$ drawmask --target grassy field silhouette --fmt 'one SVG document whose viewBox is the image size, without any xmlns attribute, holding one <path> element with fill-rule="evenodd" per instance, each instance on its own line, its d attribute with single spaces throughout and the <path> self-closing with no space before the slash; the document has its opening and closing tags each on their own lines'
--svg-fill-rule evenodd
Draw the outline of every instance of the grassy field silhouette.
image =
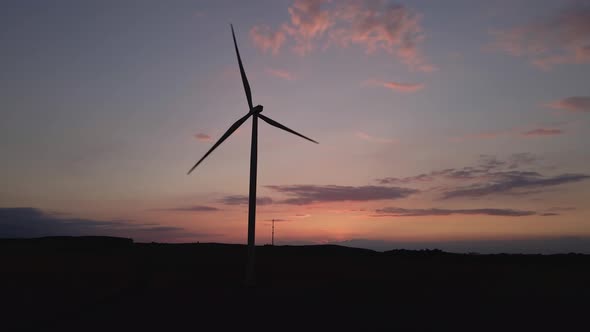
<svg viewBox="0 0 590 332">
<path fill-rule="evenodd" d="M 436 250 L 395 250 L 383 252 L 329 245 L 305 246 L 259 246 L 256 270 L 258 278 L 256 287 L 244 286 L 244 268 L 246 260 L 246 246 L 208 243 L 184 244 L 136 243 L 129 239 L 101 237 L 56 237 L 24 240 L 2 240 L 2 299 L 6 330 L 65 330 L 92 331 L 115 330 L 175 330 L 206 327 L 220 329 L 253 326 L 263 329 L 338 329 L 371 330 L 377 328 L 391 330 L 563 330 L 580 320 L 590 297 L 590 256 L 577 254 L 549 255 L 494 255 L 454 254 Z"/>
</svg>

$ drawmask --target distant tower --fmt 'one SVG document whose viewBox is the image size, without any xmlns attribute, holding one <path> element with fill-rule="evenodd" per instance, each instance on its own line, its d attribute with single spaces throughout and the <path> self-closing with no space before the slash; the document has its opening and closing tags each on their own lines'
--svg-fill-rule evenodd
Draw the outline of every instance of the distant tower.
<svg viewBox="0 0 590 332">
<path fill-rule="evenodd" d="M 275 223 L 275 219 L 272 219 L 272 230 L 271 245 L 274 246 L 274 239 Z"/>
</svg>

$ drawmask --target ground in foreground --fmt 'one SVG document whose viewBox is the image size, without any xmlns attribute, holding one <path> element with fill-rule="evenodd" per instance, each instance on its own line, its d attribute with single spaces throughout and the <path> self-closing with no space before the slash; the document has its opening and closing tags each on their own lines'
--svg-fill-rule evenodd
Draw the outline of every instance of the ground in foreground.
<svg viewBox="0 0 590 332">
<path fill-rule="evenodd" d="M 376 330 L 443 330 L 488 331 L 570 330 L 584 327 L 590 295 L 590 256 L 573 254 L 559 255 L 474 255 L 452 254 L 435 250 L 413 251 L 397 250 L 382 252 L 335 246 L 262 246 L 257 248 L 257 286 L 244 287 L 246 247 L 241 245 L 209 244 L 177 244 L 135 243 L 126 239 L 95 237 L 80 238 L 53 238 L 22 240 L 0 240 L 0 300 L 3 318 L 0 327 L 4 331 L 26 330 L 47 331 L 162 330 L 166 331 L 239 328 L 249 330 Z"/>
</svg>

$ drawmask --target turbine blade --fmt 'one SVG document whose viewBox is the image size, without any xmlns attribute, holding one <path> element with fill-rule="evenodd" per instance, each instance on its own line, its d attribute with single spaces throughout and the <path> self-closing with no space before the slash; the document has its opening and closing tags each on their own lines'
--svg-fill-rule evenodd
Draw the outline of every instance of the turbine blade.
<svg viewBox="0 0 590 332">
<path fill-rule="evenodd" d="M 189 171 L 187 175 L 191 173 L 210 153 L 214 150 L 225 140 L 237 129 L 243 124 L 252 113 L 248 113 L 233 124 L 223 135 L 210 149 Z"/>
<path fill-rule="evenodd" d="M 308 140 L 317 144 L 319 144 L 318 142 L 303 135 L 269 118 L 259 113 L 258 116 L 259 117 L 266 122 L 271 125 L 284 130 L 291 133 Z"/>
<path fill-rule="evenodd" d="M 238 48 L 234 31 L 233 26 L 234 25 L 229 25 L 231 26 L 232 34 L 233 39 L 236 53 L 239 64 L 241 76 L 243 83 L 248 103 L 250 111 L 253 107 L 252 98 L 250 86 L 244 69 L 243 66 Z"/>
</svg>

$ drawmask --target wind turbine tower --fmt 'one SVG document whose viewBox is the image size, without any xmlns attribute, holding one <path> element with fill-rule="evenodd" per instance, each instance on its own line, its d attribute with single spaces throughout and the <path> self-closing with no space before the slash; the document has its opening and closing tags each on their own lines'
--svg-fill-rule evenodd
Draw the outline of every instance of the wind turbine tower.
<svg viewBox="0 0 590 332">
<path fill-rule="evenodd" d="M 276 127 L 315 143 L 318 144 L 318 142 L 303 135 L 261 114 L 263 107 L 262 105 L 253 106 L 251 89 L 244 70 L 234 32 L 233 25 L 230 25 L 241 76 L 249 108 L 248 113 L 234 123 L 194 166 L 189 170 L 188 175 L 214 150 L 244 123 L 248 118 L 252 117 L 251 153 L 250 160 L 249 204 L 248 215 L 248 233 L 247 237 L 248 249 L 248 254 L 246 272 L 246 284 L 252 286 L 255 282 L 255 272 L 254 268 L 255 258 L 255 238 L 256 196 L 257 174 L 257 155 L 258 121 L 259 118 L 272 126 Z M 274 220 L 273 222 L 273 235 L 274 233 Z"/>
</svg>

